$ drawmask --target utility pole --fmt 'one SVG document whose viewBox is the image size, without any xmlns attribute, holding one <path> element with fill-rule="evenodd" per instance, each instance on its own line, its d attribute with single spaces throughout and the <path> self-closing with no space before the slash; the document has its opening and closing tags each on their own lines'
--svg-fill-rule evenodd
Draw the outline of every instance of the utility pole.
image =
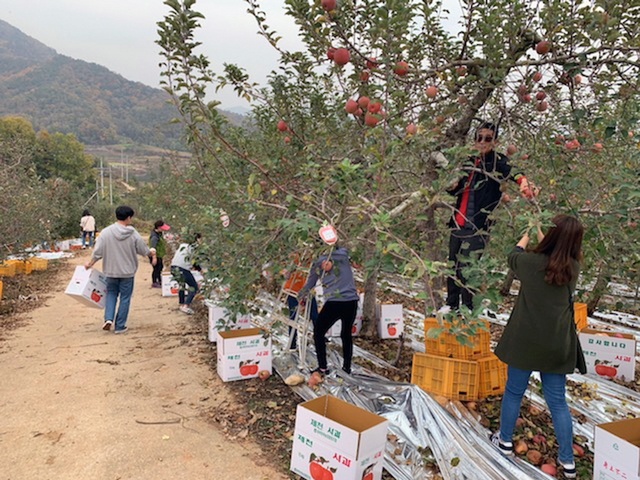
<svg viewBox="0 0 640 480">
<path fill-rule="evenodd" d="M 129 180 L 129 157 L 127 154 L 126 159 L 126 181 L 128 184 Z"/>
<path fill-rule="evenodd" d="M 110 205 L 113 205 L 113 195 L 112 180 L 112 176 L 111 165 L 109 165 L 109 181 L 110 199 Z"/>
<path fill-rule="evenodd" d="M 100 161 L 100 168 L 101 188 L 101 196 L 103 200 L 105 198 L 104 191 L 104 172 L 103 159 L 101 156 Z"/>
</svg>

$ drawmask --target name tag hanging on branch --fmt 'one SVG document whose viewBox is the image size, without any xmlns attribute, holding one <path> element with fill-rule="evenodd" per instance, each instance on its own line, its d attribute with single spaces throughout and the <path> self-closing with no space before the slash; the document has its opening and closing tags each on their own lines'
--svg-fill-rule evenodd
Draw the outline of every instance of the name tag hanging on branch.
<svg viewBox="0 0 640 480">
<path fill-rule="evenodd" d="M 326 224 L 319 229 L 319 234 L 322 240 L 327 244 L 332 245 L 336 243 L 338 239 L 337 233 L 335 229 L 332 225 Z"/>
<path fill-rule="evenodd" d="M 220 219 L 222 223 L 225 228 L 229 226 L 230 222 L 230 220 L 228 214 L 222 209 L 220 209 Z"/>
</svg>

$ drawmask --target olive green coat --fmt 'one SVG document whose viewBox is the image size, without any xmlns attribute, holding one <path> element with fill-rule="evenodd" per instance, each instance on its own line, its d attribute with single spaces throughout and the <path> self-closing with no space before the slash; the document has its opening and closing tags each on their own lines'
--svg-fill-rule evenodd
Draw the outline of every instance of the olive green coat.
<svg viewBox="0 0 640 480">
<path fill-rule="evenodd" d="M 573 318 L 573 305 L 571 298 L 574 291 L 579 270 L 579 265 L 576 261 L 574 280 L 568 285 L 558 286 L 547 283 L 544 279 L 548 256 L 541 254 L 526 252 L 516 247 L 509 255 L 508 260 L 509 266 L 515 273 L 521 284 L 519 294 L 507 325 L 495 351 L 496 355 L 505 363 L 518 369 L 562 374 L 573 373 L 576 365 L 578 339 Z"/>
</svg>

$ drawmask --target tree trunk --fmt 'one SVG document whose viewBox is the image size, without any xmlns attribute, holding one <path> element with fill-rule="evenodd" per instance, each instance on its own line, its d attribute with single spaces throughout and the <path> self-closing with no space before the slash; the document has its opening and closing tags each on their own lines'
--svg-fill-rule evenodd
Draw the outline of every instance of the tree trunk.
<svg viewBox="0 0 640 480">
<path fill-rule="evenodd" d="M 379 271 L 379 263 L 376 258 L 377 256 L 374 237 L 374 243 L 366 243 L 364 259 L 365 270 L 364 293 L 363 316 L 363 323 L 362 332 L 364 337 L 372 337 L 376 335 L 376 306 L 377 282 Z"/>
<path fill-rule="evenodd" d="M 587 301 L 587 315 L 591 316 L 596 309 L 599 302 L 606 291 L 610 280 L 610 276 L 609 271 L 605 264 L 601 264 L 599 272 L 594 287 Z"/>
<path fill-rule="evenodd" d="M 509 269 L 506 277 L 500 289 L 500 294 L 503 296 L 508 296 L 510 293 L 511 287 L 516 277 L 515 278 L 515 273 L 513 270 Z"/>
</svg>

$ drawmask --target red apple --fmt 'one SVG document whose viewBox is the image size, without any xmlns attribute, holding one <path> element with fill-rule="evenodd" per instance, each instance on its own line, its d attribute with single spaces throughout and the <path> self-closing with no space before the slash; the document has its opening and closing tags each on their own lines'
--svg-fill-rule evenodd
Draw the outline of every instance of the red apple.
<svg viewBox="0 0 640 480">
<path fill-rule="evenodd" d="M 327 52 L 327 58 L 330 60 L 334 60 L 334 57 L 336 49 L 334 47 L 330 47 Z"/>
<path fill-rule="evenodd" d="M 365 115 L 365 123 L 367 126 L 374 127 L 378 124 L 379 120 L 376 116 L 375 116 L 368 113 L 366 114 Z"/>
<path fill-rule="evenodd" d="M 573 444 L 573 454 L 578 457 L 583 457 L 585 453 L 583 447 L 577 444 Z"/>
<path fill-rule="evenodd" d="M 287 131 L 288 127 L 286 123 L 282 120 L 280 120 L 277 125 L 277 129 L 282 132 Z"/>
<path fill-rule="evenodd" d="M 321 268 L 326 272 L 330 271 L 332 269 L 333 265 L 333 263 L 329 260 L 325 260 L 321 262 Z"/>
<path fill-rule="evenodd" d="M 523 454 L 527 452 L 528 448 L 526 441 L 522 440 L 518 440 L 514 445 L 514 451 L 518 454 Z"/>
<path fill-rule="evenodd" d="M 545 99 L 547 95 L 546 94 L 544 91 L 540 91 L 536 93 L 536 100 L 541 101 Z"/>
<path fill-rule="evenodd" d="M 344 65 L 348 63 L 350 59 L 350 55 L 348 50 L 345 48 L 339 48 L 335 50 L 333 57 L 334 62 L 338 65 Z"/>
<path fill-rule="evenodd" d="M 552 194 L 549 194 L 549 198 L 551 201 L 555 201 L 556 199 L 556 195 L 554 193 L 550 193 Z"/>
<path fill-rule="evenodd" d="M 426 95 L 430 98 L 435 98 L 437 94 L 438 90 L 436 86 L 432 85 L 428 87 L 427 87 L 425 91 Z"/>
<path fill-rule="evenodd" d="M 581 146 L 578 140 L 576 138 L 565 143 L 565 148 L 568 150 L 576 150 L 580 149 L 580 145 Z"/>
<path fill-rule="evenodd" d="M 321 4 L 322 8 L 326 11 L 331 11 L 335 9 L 337 4 L 336 0 L 321 0 Z"/>
<path fill-rule="evenodd" d="M 369 98 L 365 96 L 360 96 L 357 102 L 359 107 L 363 109 L 366 109 L 368 106 L 370 102 Z"/>
<path fill-rule="evenodd" d="M 378 64 L 375 57 L 369 57 L 366 61 L 366 67 L 370 69 L 374 69 L 377 68 Z"/>
<path fill-rule="evenodd" d="M 527 160 L 529 158 L 529 154 L 524 154 L 520 156 L 521 160 Z"/>
<path fill-rule="evenodd" d="M 413 123 L 411 123 L 406 126 L 405 130 L 408 135 L 415 135 L 417 132 L 417 128 L 415 124 Z"/>
<path fill-rule="evenodd" d="M 526 456 L 528 461 L 534 465 L 539 465 L 542 461 L 542 454 L 537 450 L 529 450 Z"/>
<path fill-rule="evenodd" d="M 435 117 L 435 121 L 438 123 L 444 123 L 446 119 L 445 118 L 444 116 L 440 115 L 439 115 Z"/>
<path fill-rule="evenodd" d="M 408 65 L 407 63 L 403 61 L 398 61 L 400 62 L 397 62 L 393 69 L 394 73 L 395 73 L 399 76 L 403 76 L 407 74 L 408 72 Z"/>
<path fill-rule="evenodd" d="M 358 104 L 355 100 L 351 99 L 350 99 L 346 102 L 345 107 L 345 111 L 348 113 L 352 114 L 356 112 L 358 108 Z"/>
<path fill-rule="evenodd" d="M 536 71 L 532 76 L 532 80 L 535 82 L 539 82 L 542 78 L 542 73 L 538 71 Z"/>
<path fill-rule="evenodd" d="M 519 417 L 518 417 L 515 424 L 516 428 L 522 426 L 524 423 L 525 425 L 525 420 L 523 418 Z"/>
<path fill-rule="evenodd" d="M 517 90 L 518 94 L 518 95 L 522 96 L 528 92 L 528 89 L 526 85 L 525 84 L 520 84 Z"/>
<path fill-rule="evenodd" d="M 284 142 L 288 144 L 288 142 L 289 144 L 291 140 L 289 136 L 285 136 L 284 138 Z"/>
<path fill-rule="evenodd" d="M 373 113 L 374 114 L 380 112 L 381 108 L 381 103 L 377 101 L 369 103 L 369 104 L 367 108 L 369 113 Z"/>
<path fill-rule="evenodd" d="M 370 74 L 368 71 L 361 71 L 359 75 L 360 81 L 362 82 L 366 82 L 369 80 Z"/>
<path fill-rule="evenodd" d="M 517 151 L 517 147 L 513 144 L 509 144 L 506 151 L 507 153 L 507 155 L 514 155 Z"/>
<path fill-rule="evenodd" d="M 260 370 L 258 373 L 258 377 L 263 381 L 267 379 L 271 376 L 271 373 L 267 370 Z"/>
<path fill-rule="evenodd" d="M 537 434 L 532 437 L 532 440 L 534 444 L 540 445 L 544 444 L 546 442 L 546 438 L 545 436 L 540 434 Z"/>
<path fill-rule="evenodd" d="M 573 79 L 576 85 L 581 83 L 582 81 L 582 76 L 580 74 L 576 74 Z"/>
<path fill-rule="evenodd" d="M 551 48 L 551 46 L 550 42 L 542 40 L 541 42 L 537 43 L 535 49 L 538 54 L 543 55 L 549 52 Z"/>
<path fill-rule="evenodd" d="M 462 77 L 466 75 L 466 67 L 464 66 L 457 66 L 455 70 L 456 74 L 460 77 Z"/>
<path fill-rule="evenodd" d="M 546 101 L 542 101 L 538 103 L 537 102 L 535 109 L 539 112 L 543 112 L 547 110 L 548 108 L 548 104 Z"/>
<path fill-rule="evenodd" d="M 521 101 L 527 103 L 531 101 L 531 95 L 528 93 L 525 94 L 521 96 Z"/>
<path fill-rule="evenodd" d="M 355 116 L 359 117 L 363 115 L 363 113 L 362 109 L 358 108 L 354 114 Z"/>
<path fill-rule="evenodd" d="M 600 143 L 594 143 L 591 149 L 592 152 L 594 153 L 598 153 L 602 151 L 603 147 L 604 146 Z"/>
<path fill-rule="evenodd" d="M 548 464 L 543 464 L 540 468 L 542 472 L 543 472 L 552 476 L 555 476 L 557 473 L 557 469 L 554 465 Z"/>
</svg>

